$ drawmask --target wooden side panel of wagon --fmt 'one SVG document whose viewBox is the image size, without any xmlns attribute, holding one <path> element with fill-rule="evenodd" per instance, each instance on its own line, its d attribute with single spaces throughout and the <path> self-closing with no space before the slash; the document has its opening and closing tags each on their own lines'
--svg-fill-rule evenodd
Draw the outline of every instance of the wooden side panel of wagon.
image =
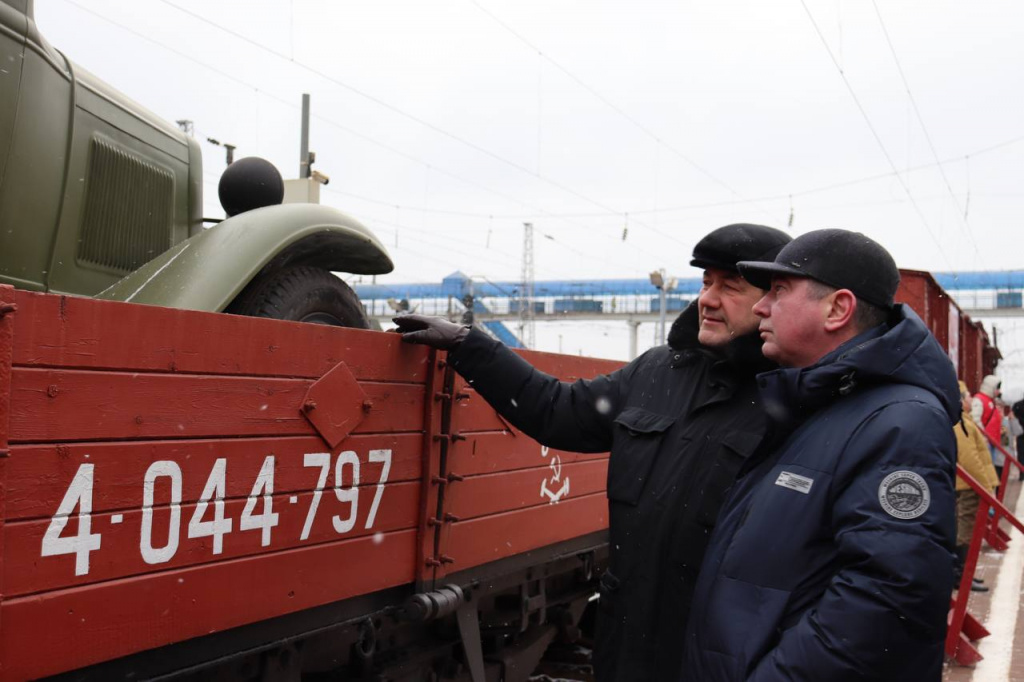
<svg viewBox="0 0 1024 682">
<path fill-rule="evenodd" d="M 0 321 L 0 397 L 0 446 L 10 451 L 4 465 L 3 561 L 1 566 L 0 657 L 4 679 L 36 678 L 398 585 L 411 585 L 416 578 L 425 448 L 425 420 L 430 419 L 431 354 L 426 349 L 402 347 L 398 336 L 18 292 L 0 289 L 19 309 Z M 346 439 L 329 448 L 309 418 L 313 410 L 329 416 L 343 412 L 329 393 L 311 407 L 307 392 L 342 361 L 358 402 L 337 420 L 354 426 Z"/>
<path fill-rule="evenodd" d="M 453 573 L 523 557 L 544 547 L 544 561 L 598 542 L 607 523 L 604 493 L 607 457 L 550 451 L 510 427 L 446 366 L 443 354 L 402 344 L 396 335 L 36 294 L 0 287 L 0 305 L 14 304 L 17 312 L 0 315 L 0 456 L 0 509 L 0 679 L 24 679 L 64 672 L 225 633 L 390 590 L 389 600 L 438 587 Z M 528 352 L 537 367 L 569 380 L 614 370 L 620 363 Z"/>
<path fill-rule="evenodd" d="M 473 567 L 606 529 L 608 504 L 606 499 L 607 453 L 599 455 L 566 452 L 543 447 L 506 422 L 466 381 L 455 377 L 450 425 L 451 438 L 445 463 L 447 480 L 439 523 L 440 574 L 459 573 Z M 559 355 L 525 350 L 520 354 L 538 369 L 569 382 L 614 371 L 623 365 L 619 362 Z"/>
</svg>

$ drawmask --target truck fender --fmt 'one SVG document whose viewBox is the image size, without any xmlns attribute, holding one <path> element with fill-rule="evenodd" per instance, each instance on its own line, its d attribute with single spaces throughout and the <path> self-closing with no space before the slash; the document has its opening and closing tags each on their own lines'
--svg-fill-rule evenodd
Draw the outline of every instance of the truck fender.
<svg viewBox="0 0 1024 682">
<path fill-rule="evenodd" d="M 229 218 L 175 246 L 97 295 L 101 299 L 211 312 L 222 312 L 255 276 L 274 269 L 297 265 L 309 265 L 356 274 L 383 274 L 392 271 L 394 266 L 385 248 L 370 230 L 354 219 L 331 207 L 311 204 L 283 204 L 256 209 Z"/>
</svg>

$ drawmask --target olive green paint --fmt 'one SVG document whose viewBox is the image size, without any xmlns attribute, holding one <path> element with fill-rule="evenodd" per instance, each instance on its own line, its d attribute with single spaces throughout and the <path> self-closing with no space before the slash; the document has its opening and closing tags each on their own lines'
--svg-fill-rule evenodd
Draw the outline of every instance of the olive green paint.
<svg viewBox="0 0 1024 682">
<path fill-rule="evenodd" d="M 345 271 L 357 274 L 379 274 L 392 271 L 393 265 L 384 248 L 367 228 L 333 208 L 311 204 L 287 204 L 258 209 L 237 215 L 178 245 L 98 295 L 102 299 L 126 301 L 195 310 L 222 311 L 260 270 L 303 264 L 333 269 L 332 263 L 346 262 Z"/>
<path fill-rule="evenodd" d="M 335 209 L 306 203 L 273 206 L 239 215 L 204 230 L 202 218 L 202 159 L 197 141 L 71 62 L 46 42 L 32 19 L 32 0 L 0 0 L 0 282 L 25 289 L 83 295 L 199 310 L 221 311 L 260 270 L 309 263 L 332 271 L 379 275 L 394 269 L 386 250 L 367 228 Z M 168 237 L 159 248 L 141 247 L 150 261 L 134 272 L 80 257 L 88 197 L 97 197 L 96 188 L 118 187 L 109 170 L 104 177 L 92 177 L 96 144 L 137 167 L 145 168 L 165 179 L 159 194 L 165 211 L 154 211 L 148 202 L 141 209 L 160 216 Z M 100 224 L 113 235 L 111 248 L 124 248 L 131 232 L 119 231 L 122 224 L 138 228 L 127 202 L 104 200 Z"/>
</svg>

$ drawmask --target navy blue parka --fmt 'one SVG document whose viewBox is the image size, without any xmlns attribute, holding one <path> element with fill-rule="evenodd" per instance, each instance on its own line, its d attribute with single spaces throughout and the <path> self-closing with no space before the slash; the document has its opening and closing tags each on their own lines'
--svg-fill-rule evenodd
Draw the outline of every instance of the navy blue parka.
<svg viewBox="0 0 1024 682">
<path fill-rule="evenodd" d="M 773 435 L 754 456 L 724 505 L 702 567 L 687 633 L 683 680 L 705 682 L 794 682 L 895 681 L 936 682 L 941 678 L 946 617 L 952 586 L 952 551 L 955 538 L 955 440 L 951 426 L 959 420 L 960 405 L 954 368 L 941 347 L 912 310 L 897 305 L 888 323 L 848 341 L 811 367 L 778 370 L 758 376 L 764 404 L 772 421 Z"/>
</svg>

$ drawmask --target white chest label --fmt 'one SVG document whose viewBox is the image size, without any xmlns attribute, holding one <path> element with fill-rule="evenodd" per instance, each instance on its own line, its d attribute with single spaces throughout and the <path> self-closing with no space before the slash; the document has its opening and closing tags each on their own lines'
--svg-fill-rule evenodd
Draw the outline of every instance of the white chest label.
<svg viewBox="0 0 1024 682">
<path fill-rule="evenodd" d="M 776 485 L 796 491 L 804 494 L 808 494 L 814 482 L 813 479 L 786 471 L 781 471 L 775 483 Z"/>
</svg>

